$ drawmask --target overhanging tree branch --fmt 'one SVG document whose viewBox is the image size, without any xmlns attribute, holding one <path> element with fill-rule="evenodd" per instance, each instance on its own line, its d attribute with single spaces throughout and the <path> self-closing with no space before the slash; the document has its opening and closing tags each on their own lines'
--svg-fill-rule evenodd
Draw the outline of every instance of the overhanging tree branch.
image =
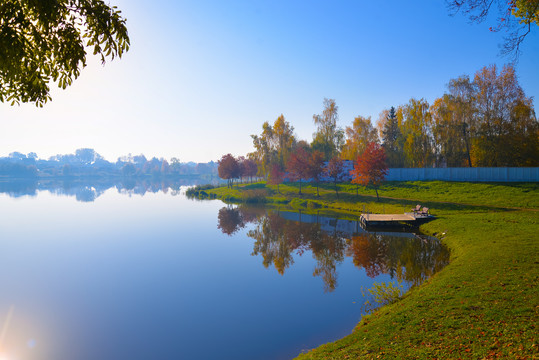
<svg viewBox="0 0 539 360">
<path fill-rule="evenodd" d="M 480 23 L 486 20 L 496 2 L 498 10 L 497 24 L 488 29 L 493 32 L 505 31 L 509 34 L 504 37 L 504 41 L 500 48 L 500 55 L 512 58 L 513 62 L 517 62 L 521 51 L 521 46 L 528 34 L 531 32 L 533 22 L 538 26 L 539 16 L 539 0 L 446 0 L 446 3 L 452 17 L 461 11 L 473 23 Z"/>
<path fill-rule="evenodd" d="M 91 48 L 94 55 L 100 56 L 103 65 L 107 59 L 112 60 L 116 57 L 121 57 L 129 48 L 130 42 L 126 26 L 126 21 L 116 7 L 107 5 L 103 0 L 58 0 L 54 1 L 4 0 L 0 4 L 0 101 L 15 104 L 22 102 L 30 102 L 40 106 L 51 99 L 49 83 L 55 81 L 60 88 L 67 88 L 80 74 L 80 70 L 86 66 L 86 56 L 87 48 Z"/>
</svg>

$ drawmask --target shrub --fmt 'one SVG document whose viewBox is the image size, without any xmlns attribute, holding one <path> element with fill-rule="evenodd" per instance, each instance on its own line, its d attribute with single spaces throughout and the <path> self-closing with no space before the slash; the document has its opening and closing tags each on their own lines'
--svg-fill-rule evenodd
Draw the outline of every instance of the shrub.
<svg viewBox="0 0 539 360">
<path fill-rule="evenodd" d="M 208 198 L 208 194 L 205 190 L 212 189 L 216 187 L 216 186 L 209 184 L 205 184 L 207 185 L 199 185 L 192 187 L 188 188 L 186 191 L 186 196 L 190 198 Z"/>
<path fill-rule="evenodd" d="M 375 310 L 379 307 L 396 302 L 401 298 L 404 293 L 403 286 L 401 282 L 396 283 L 392 282 L 384 283 L 385 282 L 378 283 L 374 282 L 372 287 L 368 289 L 361 289 L 363 296 L 367 298 L 364 305 L 365 307 L 365 312 L 369 313 Z M 372 304 L 370 300 L 375 301 Z"/>
<path fill-rule="evenodd" d="M 250 203 L 262 203 L 266 202 L 266 198 L 269 194 L 268 190 L 264 188 L 260 188 L 258 189 L 246 190 L 242 192 L 242 198 L 243 202 Z"/>
</svg>

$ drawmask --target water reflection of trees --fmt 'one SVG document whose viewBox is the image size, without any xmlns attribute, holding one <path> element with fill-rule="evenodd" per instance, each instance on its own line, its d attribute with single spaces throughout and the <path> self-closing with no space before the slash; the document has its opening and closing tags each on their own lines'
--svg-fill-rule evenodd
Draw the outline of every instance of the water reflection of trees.
<svg viewBox="0 0 539 360">
<path fill-rule="evenodd" d="M 115 188 L 118 192 L 129 196 L 134 195 L 144 195 L 148 193 L 155 193 L 160 192 L 169 193 L 174 196 L 180 194 L 181 186 L 196 185 L 196 179 L 191 178 L 177 179 L 132 178 L 106 178 L 94 177 L 90 178 L 78 177 L 66 178 L 59 179 L 34 179 L 12 180 L 0 181 L 0 193 L 4 193 L 11 197 L 32 196 L 36 196 L 39 191 L 47 191 L 55 195 L 75 197 L 77 201 L 86 202 L 90 202 L 94 201 L 108 189 Z"/>
<path fill-rule="evenodd" d="M 240 212 L 236 209 L 228 207 L 224 207 L 219 210 L 218 217 L 218 227 L 224 234 L 231 235 L 238 231 L 241 228 L 245 226 Z"/>
<path fill-rule="evenodd" d="M 412 285 L 418 285 L 448 264 L 449 254 L 446 248 L 436 239 L 424 236 L 406 237 L 372 233 L 362 233 L 351 237 L 348 241 L 347 255 L 353 257 L 354 265 L 365 269 L 367 275 L 372 278 L 382 274 L 387 274 L 400 281 L 404 281 Z"/>
<path fill-rule="evenodd" d="M 337 265 L 343 261 L 346 247 L 346 239 L 339 231 L 329 232 L 323 231 L 319 223 L 311 223 L 287 220 L 282 217 L 276 212 L 271 212 L 259 218 L 254 229 L 250 230 L 247 235 L 255 240 L 252 255 L 261 255 L 263 259 L 263 264 L 266 268 L 273 264 L 279 273 L 283 274 L 286 269 L 294 263 L 293 252 L 300 256 L 309 249 L 316 261 L 316 265 L 313 271 L 313 276 L 320 276 L 323 280 L 325 291 L 333 291 L 337 285 Z"/>
<path fill-rule="evenodd" d="M 414 285 L 419 284 L 448 264 L 449 252 L 436 239 L 408 234 L 390 233 L 347 232 L 337 230 L 338 220 L 318 217 L 310 217 L 311 222 L 301 221 L 301 213 L 298 220 L 288 220 L 276 211 L 267 211 L 262 208 L 239 207 L 235 208 L 229 206 L 221 209 L 218 216 L 218 226 L 224 233 L 231 235 L 251 222 L 255 225 L 246 234 L 254 240 L 252 256 L 261 256 L 263 265 L 267 268 L 273 265 L 279 274 L 284 274 L 285 270 L 294 264 L 294 255 L 301 256 L 309 250 L 316 262 L 312 275 L 322 277 L 325 291 L 333 291 L 337 285 L 337 266 L 344 261 L 345 256 L 352 257 L 354 265 L 365 270 L 367 275 L 372 278 L 382 274 L 389 274 L 392 278 Z M 320 219 L 333 226 L 322 226 Z"/>
</svg>

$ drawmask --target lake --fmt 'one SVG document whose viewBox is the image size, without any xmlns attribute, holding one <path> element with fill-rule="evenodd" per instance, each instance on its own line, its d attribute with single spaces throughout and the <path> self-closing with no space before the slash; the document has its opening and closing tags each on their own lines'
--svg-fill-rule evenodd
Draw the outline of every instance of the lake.
<svg viewBox="0 0 539 360">
<path fill-rule="evenodd" d="M 350 334 L 365 310 L 362 291 L 376 282 L 401 281 L 405 288 L 418 284 L 448 263 L 449 253 L 436 239 L 404 233 L 367 233 L 352 219 L 272 210 L 263 208 L 230 206 L 218 201 L 195 201 L 184 197 L 185 185 L 159 182 L 94 184 L 90 182 L 12 183 L 0 183 L 0 282 L 2 289 L 0 300 L 0 360 L 54 359 L 290 359 L 301 352 Z"/>
</svg>

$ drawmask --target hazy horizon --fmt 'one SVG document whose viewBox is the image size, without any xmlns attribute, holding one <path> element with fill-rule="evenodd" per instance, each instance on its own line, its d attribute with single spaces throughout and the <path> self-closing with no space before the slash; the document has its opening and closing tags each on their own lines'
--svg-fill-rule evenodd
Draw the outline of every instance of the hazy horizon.
<svg viewBox="0 0 539 360">
<path fill-rule="evenodd" d="M 131 155 L 133 157 L 143 155 L 149 160 L 155 158 L 160 160 L 163 159 L 169 162 L 173 158 L 179 159 L 181 164 L 194 163 L 205 163 L 216 162 L 220 159 L 216 159 L 205 161 L 195 161 L 181 158 L 177 156 L 166 157 L 159 154 L 128 153 L 124 153 L 114 158 L 108 158 L 98 151 L 98 149 L 94 149 L 90 147 L 79 146 L 74 149 L 70 151 L 43 156 L 35 151 L 23 152 L 15 150 L 2 154 L 0 152 L 0 159 L 5 158 L 9 158 L 11 154 L 20 153 L 27 156 L 33 153 L 37 156 L 36 160 L 49 160 L 57 156 L 65 156 L 74 155 L 77 150 L 84 150 L 86 149 L 93 150 L 105 160 L 109 162 L 114 163 L 120 159 Z"/>
</svg>

